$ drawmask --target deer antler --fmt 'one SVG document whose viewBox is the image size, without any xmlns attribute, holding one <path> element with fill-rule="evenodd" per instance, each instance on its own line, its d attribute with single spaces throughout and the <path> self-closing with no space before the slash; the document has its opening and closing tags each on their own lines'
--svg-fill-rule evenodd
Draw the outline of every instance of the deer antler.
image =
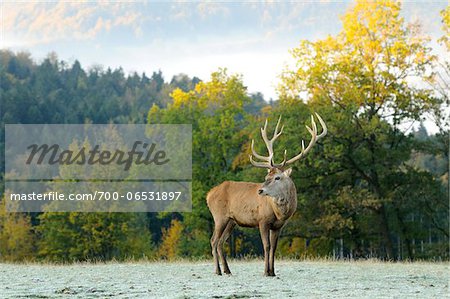
<svg viewBox="0 0 450 299">
<path fill-rule="evenodd" d="M 317 136 L 317 128 L 313 115 L 311 115 L 312 130 L 310 127 L 306 125 L 306 127 L 309 132 L 312 136 L 310 141 L 306 149 L 305 149 L 304 145 L 304 141 L 302 139 L 302 149 L 300 153 L 286 162 L 286 164 L 290 164 L 302 158 L 308 153 L 318 140 L 324 137 L 327 133 L 327 128 L 325 123 L 318 113 L 315 113 L 315 114 L 319 121 L 321 125 L 323 130 L 321 134 Z"/>
<path fill-rule="evenodd" d="M 267 118 L 263 128 L 261 128 L 261 135 L 264 142 L 268 151 L 268 156 L 263 156 L 258 154 L 254 149 L 254 140 L 252 140 L 251 147 L 252 153 L 249 157 L 251 162 L 255 167 L 268 168 L 277 167 L 281 167 L 286 161 L 286 150 L 284 154 L 284 161 L 280 164 L 275 164 L 273 160 L 274 153 L 273 152 L 273 144 L 276 139 L 282 134 L 284 127 L 283 125 L 279 131 L 280 120 L 281 122 L 281 116 L 280 116 L 277 123 L 273 136 L 270 140 L 267 136 L 267 127 L 268 123 Z M 253 156 L 258 159 L 264 162 L 257 162 L 253 160 Z"/>
<path fill-rule="evenodd" d="M 304 142 L 302 139 L 302 149 L 300 153 L 294 157 L 286 161 L 287 150 L 284 151 L 284 158 L 282 162 L 278 164 L 274 163 L 274 159 L 273 146 L 274 141 L 282 134 L 284 126 L 283 125 L 279 131 L 280 120 L 281 122 L 281 116 L 279 117 L 272 139 L 269 140 L 267 136 L 267 118 L 263 128 L 261 128 L 261 136 L 265 143 L 266 147 L 268 151 L 268 156 L 263 156 L 258 154 L 254 149 L 254 139 L 251 144 L 252 155 L 249 156 L 251 164 L 256 167 L 265 168 L 281 168 L 288 164 L 290 164 L 304 157 L 308 153 L 318 140 L 324 137 L 327 133 L 327 128 L 325 123 L 319 114 L 315 113 L 323 129 L 322 133 L 319 135 L 317 135 L 317 126 L 314 119 L 313 115 L 311 115 L 311 119 L 312 127 L 306 126 L 307 129 L 312 136 L 312 138 L 305 150 Z M 261 161 L 262 162 L 254 161 L 253 156 Z"/>
</svg>

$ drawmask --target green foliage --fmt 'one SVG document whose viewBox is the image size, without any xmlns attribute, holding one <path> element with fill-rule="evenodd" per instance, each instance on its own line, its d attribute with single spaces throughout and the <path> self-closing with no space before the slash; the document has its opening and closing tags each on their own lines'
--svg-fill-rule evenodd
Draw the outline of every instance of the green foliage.
<svg viewBox="0 0 450 299">
<path fill-rule="evenodd" d="M 54 261 L 73 261 L 123 259 L 148 257 L 152 257 L 152 245 L 150 239 L 150 233 L 147 229 L 146 216 L 142 213 L 109 213 L 51 212 L 40 215 L 40 224 L 38 228 L 40 234 L 39 249 L 39 257 Z"/>
<path fill-rule="evenodd" d="M 148 116 L 148 123 L 192 123 L 193 135 L 193 152 L 192 213 L 183 213 L 183 221 L 186 225 L 185 241 L 194 254 L 201 256 L 209 254 L 209 230 L 212 226 L 211 217 L 206 205 L 206 193 L 214 186 L 225 180 L 234 178 L 236 171 L 234 161 L 247 141 L 244 137 L 243 132 L 249 121 L 249 115 L 244 109 L 245 104 L 250 101 L 240 76 L 227 74 L 226 70 L 220 70 L 211 75 L 211 80 L 207 82 L 199 82 L 193 90 L 187 92 L 177 88 L 172 94 L 173 100 L 164 110 L 154 105 L 150 110 Z"/>
</svg>

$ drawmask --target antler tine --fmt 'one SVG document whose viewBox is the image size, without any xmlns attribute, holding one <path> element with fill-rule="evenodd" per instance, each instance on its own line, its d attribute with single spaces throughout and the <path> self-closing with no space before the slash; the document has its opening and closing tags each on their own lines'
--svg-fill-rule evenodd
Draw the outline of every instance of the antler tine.
<svg viewBox="0 0 450 299">
<path fill-rule="evenodd" d="M 254 140 L 252 139 L 251 145 L 251 149 L 253 156 L 254 156 L 258 159 L 263 160 L 267 162 L 270 162 L 270 157 L 266 157 L 258 154 L 254 149 Z"/>
<path fill-rule="evenodd" d="M 256 167 L 263 168 L 271 168 L 271 164 L 268 162 L 257 162 L 253 160 L 253 156 L 251 155 L 249 155 L 249 158 L 252 165 Z"/>
<path fill-rule="evenodd" d="M 281 130 L 278 130 L 280 123 L 281 119 L 281 115 L 280 115 L 278 120 L 277 123 L 274 133 L 273 138 L 270 140 L 273 141 L 281 135 L 283 131 L 284 127 L 284 124 L 281 128 Z"/>
<path fill-rule="evenodd" d="M 269 152 L 269 155 L 271 167 L 283 167 L 286 161 L 286 150 L 285 152 L 285 156 L 283 162 L 280 164 L 276 164 L 273 159 L 274 155 L 273 148 L 273 144 L 278 137 L 282 134 L 284 128 L 284 124 L 279 131 L 279 128 L 281 120 L 281 115 L 280 115 L 275 128 L 272 138 L 268 141 L 267 135 L 267 131 L 265 131 L 266 135 L 266 141 L 267 139 L 266 145 Z"/>
<path fill-rule="evenodd" d="M 264 126 L 260 128 L 262 137 L 265 142 L 266 142 L 267 139 L 268 141 L 267 134 L 267 129 L 268 121 L 266 118 Z"/>
<path fill-rule="evenodd" d="M 313 129 L 315 134 L 317 135 L 317 126 L 315 121 L 313 115 L 311 115 L 311 121 Z"/>
<path fill-rule="evenodd" d="M 262 129 L 265 131 L 267 128 L 268 123 L 268 119 L 266 118 L 264 126 Z"/>
<path fill-rule="evenodd" d="M 308 145 L 305 150 L 304 142 L 302 139 L 302 149 L 300 153 L 286 162 L 286 164 L 289 164 L 294 162 L 300 159 L 306 155 L 312 148 L 319 139 L 323 137 L 327 134 L 327 128 L 325 123 L 322 118 L 317 114 L 319 113 L 315 113 L 323 129 L 322 133 L 321 134 L 317 136 L 317 126 L 313 115 L 311 115 L 311 122 L 312 128 L 310 128 L 307 124 L 306 127 L 308 131 L 311 135 L 311 139 Z"/>
<path fill-rule="evenodd" d="M 323 132 L 317 137 L 317 141 L 318 140 L 326 135 L 328 130 L 327 131 L 327 127 L 325 123 L 318 113 L 315 113 L 315 114 L 317 117 L 319 121 L 321 126 L 322 126 Z"/>
<path fill-rule="evenodd" d="M 269 140 L 267 136 L 267 127 L 268 121 L 266 118 L 265 123 L 265 124 L 263 128 L 261 128 L 261 135 L 264 141 L 269 152 L 269 157 L 271 153 L 271 145 Z"/>
<path fill-rule="evenodd" d="M 284 158 L 282 162 L 278 164 L 275 164 L 272 158 L 271 163 L 272 167 L 282 168 L 283 167 L 286 165 L 287 157 L 287 151 L 285 148 L 284 153 Z"/>
<path fill-rule="evenodd" d="M 256 167 L 267 168 L 271 168 L 272 166 L 272 162 L 273 152 L 271 142 L 268 138 L 267 135 L 267 130 L 268 120 L 266 119 L 263 127 L 260 128 L 261 134 L 261 136 L 265 144 L 268 151 L 268 156 L 263 156 L 257 153 L 254 149 L 254 140 L 252 140 L 251 148 L 252 152 L 253 155 L 258 159 L 264 161 L 262 162 L 257 162 L 253 160 L 253 156 L 251 154 L 250 157 L 250 161 L 252 165 Z"/>
</svg>

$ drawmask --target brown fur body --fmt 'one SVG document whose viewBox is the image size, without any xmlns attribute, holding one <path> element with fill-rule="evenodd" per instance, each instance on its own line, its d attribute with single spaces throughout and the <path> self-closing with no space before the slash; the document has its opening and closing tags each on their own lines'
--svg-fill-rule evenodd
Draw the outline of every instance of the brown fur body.
<svg viewBox="0 0 450 299">
<path fill-rule="evenodd" d="M 275 202 L 275 199 L 269 196 L 262 196 L 257 193 L 262 185 L 261 183 L 226 181 L 221 184 L 213 188 L 207 195 L 207 204 L 215 220 L 220 222 L 224 219 L 234 220 L 239 226 L 246 227 L 258 227 L 259 223 L 263 221 L 270 223 L 270 229 L 280 229 L 286 221 L 295 211 L 297 202 L 292 201 L 289 206 L 280 205 Z"/>
<path fill-rule="evenodd" d="M 271 171 L 267 176 L 264 184 L 258 183 L 226 181 L 212 189 L 207 196 L 207 203 L 215 222 L 215 227 L 213 235 L 211 239 L 212 253 L 214 257 L 216 269 L 216 274 L 221 274 L 219 262 L 220 256 L 225 273 L 230 274 L 230 271 L 222 247 L 236 224 L 245 227 L 259 227 L 265 253 L 265 275 L 270 276 L 275 276 L 274 263 L 274 256 L 279 234 L 289 218 L 295 213 L 297 206 L 297 198 L 295 186 L 289 177 L 290 171 L 287 175 L 282 171 L 277 169 Z M 277 184 L 281 185 L 274 194 L 267 194 L 266 189 L 271 191 Z M 279 180 L 274 181 L 274 176 L 280 176 Z M 262 190 L 266 190 L 262 194 L 258 194 Z"/>
</svg>

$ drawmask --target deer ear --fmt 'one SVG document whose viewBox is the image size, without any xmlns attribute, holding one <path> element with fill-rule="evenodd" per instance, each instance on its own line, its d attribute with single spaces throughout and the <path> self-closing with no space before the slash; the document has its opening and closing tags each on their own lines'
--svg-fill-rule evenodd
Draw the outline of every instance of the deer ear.
<svg viewBox="0 0 450 299">
<path fill-rule="evenodd" d="M 292 168 L 289 168 L 287 169 L 283 172 L 288 178 L 291 174 L 292 170 Z"/>
</svg>

